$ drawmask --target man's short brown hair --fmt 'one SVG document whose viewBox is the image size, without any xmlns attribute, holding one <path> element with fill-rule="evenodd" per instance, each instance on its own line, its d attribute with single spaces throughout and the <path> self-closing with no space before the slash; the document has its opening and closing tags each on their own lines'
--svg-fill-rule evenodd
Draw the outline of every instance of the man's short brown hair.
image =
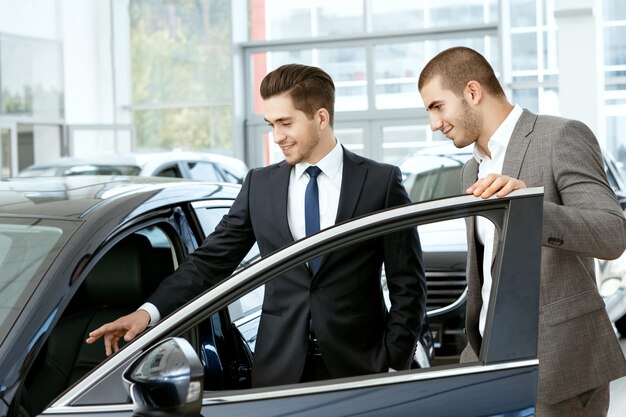
<svg viewBox="0 0 626 417">
<path fill-rule="evenodd" d="M 487 92 L 494 96 L 504 96 L 505 94 L 497 78 L 493 69 L 487 60 L 481 54 L 470 48 L 464 47 L 454 47 L 442 51 L 429 61 L 422 71 L 419 78 L 418 87 L 420 92 L 424 85 L 439 77 L 443 88 L 451 91 L 458 96 L 462 95 L 467 83 L 473 80 L 478 82 Z"/>
<path fill-rule="evenodd" d="M 277 95 L 287 94 L 292 98 L 295 108 L 303 112 L 311 119 L 314 117 L 315 112 L 321 108 L 325 108 L 329 112 L 330 126 L 333 127 L 335 92 L 335 87 L 332 78 L 324 71 L 317 67 L 298 64 L 287 64 L 276 69 L 267 74 L 262 81 L 260 88 L 260 94 L 263 99 L 267 99 Z"/>
</svg>

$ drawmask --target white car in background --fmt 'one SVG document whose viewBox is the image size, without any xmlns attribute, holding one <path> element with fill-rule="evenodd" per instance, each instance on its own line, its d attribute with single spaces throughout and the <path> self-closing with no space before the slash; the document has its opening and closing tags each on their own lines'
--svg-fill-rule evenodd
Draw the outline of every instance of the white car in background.
<svg viewBox="0 0 626 417">
<path fill-rule="evenodd" d="M 219 154 L 182 151 L 169 151 L 171 152 L 147 153 L 134 153 L 126 155 L 112 154 L 95 155 L 83 158 L 63 157 L 44 163 L 29 166 L 18 173 L 18 177 L 43 177 L 81 175 L 131 175 L 182 178 L 233 183 L 241 183 L 249 169 L 244 162 L 236 158 Z"/>
</svg>

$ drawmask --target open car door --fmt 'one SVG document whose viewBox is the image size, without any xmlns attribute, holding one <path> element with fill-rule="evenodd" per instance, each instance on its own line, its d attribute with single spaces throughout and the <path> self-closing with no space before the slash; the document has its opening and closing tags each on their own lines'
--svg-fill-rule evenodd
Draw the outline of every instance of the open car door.
<svg viewBox="0 0 626 417">
<path fill-rule="evenodd" d="M 476 416 L 534 416 L 538 373 L 537 344 L 543 191 L 540 187 L 518 191 L 507 197 L 483 200 L 470 196 L 455 197 L 404 206 L 362 217 L 337 225 L 293 244 L 253 264 L 197 298 L 131 343 L 55 401 L 43 414 L 72 416 L 83 415 L 131 416 L 134 409 L 142 411 L 142 415 L 180 415 L 231 416 L 251 415 L 258 416 L 294 415 L 301 416 L 448 416 L 453 415 Z M 145 391 L 149 386 L 134 380 L 134 405 L 122 377 L 124 373 L 146 366 L 149 357 L 154 358 L 156 348 L 167 354 L 164 343 L 168 338 L 181 335 L 255 289 L 312 258 L 419 225 L 472 216 L 482 216 L 493 222 L 498 232 L 492 291 L 479 362 L 446 365 L 420 369 L 258 389 L 200 390 L 202 395 L 190 395 L 198 390 L 198 376 L 190 371 L 177 388 L 186 394 L 176 399 L 181 407 L 146 403 Z M 168 383 L 171 369 L 164 367 L 150 384 Z M 187 369 L 199 366 L 192 349 Z M 189 356 L 189 347 L 183 347 L 180 358 Z"/>
</svg>

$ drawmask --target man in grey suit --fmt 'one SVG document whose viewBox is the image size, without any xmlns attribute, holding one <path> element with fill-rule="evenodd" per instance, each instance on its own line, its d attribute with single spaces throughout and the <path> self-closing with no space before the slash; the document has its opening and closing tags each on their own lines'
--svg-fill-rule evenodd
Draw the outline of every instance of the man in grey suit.
<svg viewBox="0 0 626 417">
<path fill-rule="evenodd" d="M 359 216 L 410 202 L 397 167 L 363 158 L 343 148 L 334 135 L 333 127 L 335 88 L 331 77 L 319 68 L 289 63 L 267 74 L 261 85 L 265 119 L 272 128 L 274 140 L 284 153 L 285 161 L 249 172 L 230 211 L 196 251 L 188 256 L 175 273 L 167 277 L 139 310 L 90 332 L 88 344 L 104 336 L 106 353 L 117 351 L 120 338 L 129 341 L 148 326 L 230 275 L 256 241 L 263 257 L 322 228 Z M 426 283 L 416 227 L 342 248 L 292 269 L 266 283 L 252 372 L 252 385 L 258 387 L 408 369 L 425 316 Z M 390 290 L 391 308 L 386 310 L 380 281 L 383 262 Z M 309 208 L 317 212 L 316 230 L 310 230 Z M 306 203 L 311 189 L 319 200 L 312 204 Z"/>
<path fill-rule="evenodd" d="M 550 116 L 539 116 L 509 103 L 490 65 L 482 55 L 469 48 L 455 47 L 441 52 L 426 65 L 420 76 L 418 85 L 433 131 L 439 130 L 458 147 L 474 144 L 474 157 L 467 162 L 462 173 L 462 183 L 468 194 L 488 198 L 495 194 L 498 198 L 520 188 L 544 186 L 544 195 L 540 311 L 538 343 L 539 373 L 537 416 L 606 416 L 609 403 L 609 382 L 626 374 L 626 363 L 595 283 L 593 258 L 615 259 L 626 249 L 626 220 L 613 192 L 606 180 L 599 145 L 591 130 L 581 122 Z M 469 342 L 461 357 L 462 362 L 478 360 L 484 330 L 491 285 L 492 258 L 498 239 L 492 224 L 481 218 L 468 219 L 468 260 L 467 269 L 468 291 L 466 330 Z"/>
</svg>

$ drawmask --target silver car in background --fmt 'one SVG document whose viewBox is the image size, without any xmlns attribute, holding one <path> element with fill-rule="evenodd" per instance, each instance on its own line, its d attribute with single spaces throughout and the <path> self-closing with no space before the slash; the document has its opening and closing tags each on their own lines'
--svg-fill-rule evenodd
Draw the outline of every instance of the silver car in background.
<svg viewBox="0 0 626 417">
<path fill-rule="evenodd" d="M 247 165 L 242 161 L 236 158 L 219 154 L 198 152 L 176 151 L 168 152 L 142 153 L 132 153 L 127 155 L 111 154 L 105 154 L 82 158 L 68 157 L 63 157 L 44 163 L 32 165 L 19 172 L 18 177 L 42 177 L 81 175 L 128 175 L 182 178 L 233 183 L 242 183 L 248 169 Z"/>
</svg>

